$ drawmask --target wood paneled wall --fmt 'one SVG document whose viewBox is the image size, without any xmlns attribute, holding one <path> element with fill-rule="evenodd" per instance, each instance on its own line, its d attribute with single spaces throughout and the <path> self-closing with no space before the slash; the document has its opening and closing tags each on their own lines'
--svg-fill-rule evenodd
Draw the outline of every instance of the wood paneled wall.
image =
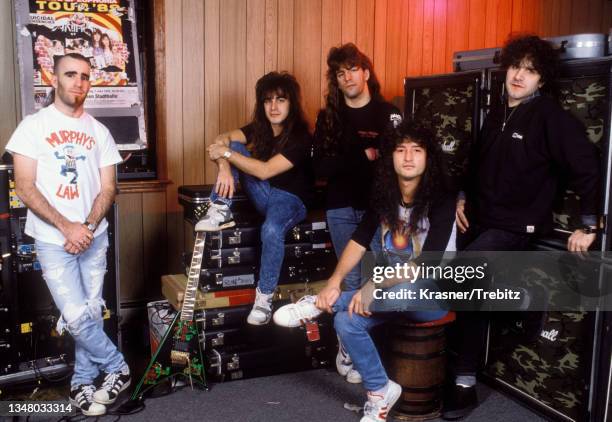
<svg viewBox="0 0 612 422">
<path fill-rule="evenodd" d="M 389 99 L 402 95 L 403 77 L 451 72 L 453 51 L 500 46 L 511 33 L 530 32 L 545 36 L 584 32 L 607 32 L 612 25 L 612 1 L 604 0 L 155 0 L 164 3 L 165 10 L 167 114 L 167 142 L 168 176 L 178 184 L 213 182 L 216 169 L 205 158 L 205 147 L 218 133 L 240 126 L 249 120 L 254 103 L 254 84 L 259 77 L 272 70 L 286 70 L 295 74 L 302 87 L 304 105 L 311 123 L 322 105 L 326 87 L 326 56 L 329 48 L 349 41 L 354 42 L 373 59 L 375 70 L 383 87 L 383 94 Z"/>
<path fill-rule="evenodd" d="M 174 182 L 167 194 L 169 257 L 169 268 L 179 268 L 180 249 L 189 248 L 189 230 L 184 228 L 175 190 L 182 184 L 214 183 L 216 166 L 206 159 L 205 148 L 220 133 L 248 123 L 254 104 L 254 84 L 259 77 L 272 70 L 285 70 L 293 73 L 301 84 L 304 106 L 311 124 L 324 101 L 326 86 L 326 56 L 329 48 L 349 41 L 357 44 L 372 60 L 386 99 L 402 96 L 403 77 L 452 72 L 452 55 L 454 51 L 500 46 L 511 33 L 530 32 L 545 36 L 584 32 L 607 32 L 612 25 L 612 1 L 606 0 L 155 0 L 156 7 L 164 9 L 165 57 L 158 66 L 164 67 L 165 105 L 166 131 L 165 148 L 168 178 Z"/>
</svg>

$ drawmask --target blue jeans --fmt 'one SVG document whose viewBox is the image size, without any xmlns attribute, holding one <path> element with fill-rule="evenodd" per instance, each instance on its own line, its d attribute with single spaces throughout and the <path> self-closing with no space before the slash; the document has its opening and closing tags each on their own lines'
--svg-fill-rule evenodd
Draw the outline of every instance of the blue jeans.
<svg viewBox="0 0 612 422">
<path fill-rule="evenodd" d="M 306 208 L 300 198 L 288 192 L 271 186 L 269 182 L 260 180 L 253 176 L 240 171 L 232 166 L 232 172 L 235 182 L 239 180 L 245 192 L 259 213 L 266 217 L 261 228 L 262 251 L 258 285 L 259 291 L 266 294 L 272 293 L 276 288 L 285 254 L 284 243 L 286 232 L 306 218 Z M 232 150 L 248 157 L 251 155 L 244 144 L 232 141 L 230 145 Z M 221 198 L 214 192 L 210 196 L 211 201 L 219 200 L 231 207 L 231 198 Z"/>
<path fill-rule="evenodd" d="M 355 292 L 342 292 L 332 309 L 336 314 L 334 320 L 334 326 L 342 344 L 353 362 L 354 369 L 358 371 L 362 377 L 364 387 L 369 391 L 375 391 L 384 387 L 389 380 L 375 345 L 369 333 L 372 328 L 390 320 L 402 317 L 418 322 L 434 321 L 443 317 L 447 314 L 447 310 L 413 310 L 419 307 L 419 300 L 400 300 L 374 301 L 370 307 L 373 314 L 368 318 L 354 313 L 351 317 L 347 311 L 348 306 Z M 415 283 L 405 282 L 396 285 L 385 291 L 399 291 L 403 289 L 415 289 L 418 282 L 420 288 L 425 284 L 432 284 L 431 289 L 435 288 L 430 280 L 419 280 Z"/>
<path fill-rule="evenodd" d="M 61 314 L 56 328 L 60 334 L 66 329 L 73 337 L 75 344 L 75 365 L 71 385 L 92 384 L 102 369 L 106 373 L 119 371 L 128 366 L 122 355 L 103 330 L 102 310 L 105 306 L 102 296 L 102 290 L 106 268 L 106 253 L 108 246 L 108 236 L 106 232 L 93 239 L 91 246 L 81 254 L 75 255 L 70 254 L 61 246 L 36 240 L 37 256 L 42 268 L 44 278 L 56 305 Z"/>
<path fill-rule="evenodd" d="M 336 255 L 339 259 L 354 232 L 365 214 L 365 210 L 358 210 L 351 207 L 340 208 L 327 210 L 326 215 L 330 234 Z M 349 291 L 354 291 L 360 288 L 363 283 L 361 271 L 359 263 L 344 277 L 344 290 Z M 370 245 L 370 249 L 374 252 L 380 252 L 380 227 L 376 233 Z"/>
</svg>

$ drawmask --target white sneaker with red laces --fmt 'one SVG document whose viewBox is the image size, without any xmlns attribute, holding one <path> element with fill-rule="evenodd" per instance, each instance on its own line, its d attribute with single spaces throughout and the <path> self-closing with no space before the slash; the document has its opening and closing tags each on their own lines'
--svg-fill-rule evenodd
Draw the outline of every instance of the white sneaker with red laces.
<svg viewBox="0 0 612 422">
<path fill-rule="evenodd" d="M 371 392 L 367 392 L 368 400 L 364 406 L 364 415 L 359 422 L 384 422 L 387 420 L 388 414 L 401 395 L 402 389 L 400 385 L 390 380 L 389 380 L 386 393 L 384 395 Z"/>
</svg>

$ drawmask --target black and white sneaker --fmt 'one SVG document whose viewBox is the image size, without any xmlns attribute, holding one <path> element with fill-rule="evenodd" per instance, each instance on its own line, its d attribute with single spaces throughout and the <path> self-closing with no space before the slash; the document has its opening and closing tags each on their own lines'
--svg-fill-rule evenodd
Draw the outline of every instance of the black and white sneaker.
<svg viewBox="0 0 612 422">
<path fill-rule="evenodd" d="M 106 414 L 106 407 L 102 404 L 95 402 L 93 397 L 96 390 L 95 386 L 90 384 L 91 385 L 81 385 L 71 388 L 69 400 L 72 405 L 80 409 L 83 414 L 87 416 L 98 416 Z"/>
<path fill-rule="evenodd" d="M 130 386 L 131 380 L 129 370 L 124 370 L 124 371 L 109 373 L 105 376 L 102 386 L 97 390 L 93 396 L 95 402 L 107 405 L 114 403 L 120 393 Z"/>
</svg>

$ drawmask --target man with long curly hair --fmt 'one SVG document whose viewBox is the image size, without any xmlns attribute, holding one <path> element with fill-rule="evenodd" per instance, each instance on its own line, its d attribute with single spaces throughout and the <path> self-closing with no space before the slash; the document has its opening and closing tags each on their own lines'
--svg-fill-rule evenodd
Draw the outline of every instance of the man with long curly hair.
<svg viewBox="0 0 612 422">
<path fill-rule="evenodd" d="M 417 125 L 405 122 L 385 138 L 380 146 L 381 156 L 377 164 L 371 207 L 353 234 L 342 254 L 329 283 L 339 283 L 361 260 L 371 242 L 379 243 L 386 266 L 391 267 L 398 264 L 417 265 L 424 252 L 456 251 L 455 198 L 443 193 L 439 188 L 438 145 L 430 131 Z M 295 304 L 285 305 L 274 314 L 274 322 L 282 326 L 298 326 L 304 320 L 315 318 L 324 311 L 335 312 L 335 327 L 342 343 L 351 357 L 355 368 L 361 375 L 368 395 L 361 422 L 383 422 L 401 394 L 401 386 L 388 378 L 376 348 L 369 333 L 373 327 L 398 316 L 398 311 L 409 319 L 421 322 L 437 320 L 448 313 L 434 304 L 421 303 L 417 300 L 373 300 L 381 297 L 380 287 L 389 292 L 400 293 L 410 290 L 417 294 L 418 289 L 441 290 L 433 280 L 423 279 L 389 278 L 379 285 L 375 285 L 372 278 L 357 290 L 343 292 L 331 306 L 316 305 L 314 296 L 303 298 Z"/>
<path fill-rule="evenodd" d="M 598 207 L 599 163 L 595 147 L 588 141 L 584 127 L 554 100 L 554 81 L 558 61 L 556 52 L 550 43 L 535 36 L 522 36 L 511 40 L 502 49 L 501 64 L 506 70 L 504 102 L 488 116 L 484 123 L 479 141 L 472 148 L 464 195 L 457 201 L 456 214 L 458 227 L 470 240 L 465 249 L 471 251 L 501 251 L 524 250 L 533 235 L 550 230 L 553 203 L 561 179 L 567 179 L 571 188 L 580 196 L 583 228 L 573 232 L 567 241 L 567 250 L 576 252 L 587 251 L 595 239 L 596 217 Z M 460 418 L 470 413 L 478 404 L 475 387 L 477 370 L 484 350 L 488 319 L 485 314 L 473 312 L 460 312 L 456 317 L 462 337 L 457 346 L 458 355 L 455 367 L 456 380 L 447 391 L 443 413 L 445 419 Z"/>
<path fill-rule="evenodd" d="M 336 256 L 340 256 L 362 218 L 368 205 L 370 188 L 373 177 L 374 163 L 378 154 L 380 136 L 389 126 L 397 126 L 401 121 L 401 116 L 396 107 L 384 101 L 378 80 L 374 72 L 371 60 L 351 42 L 338 47 L 331 48 L 327 58 L 327 78 L 328 84 L 325 108 L 320 111 L 317 118 L 314 136 L 314 163 L 317 177 L 327 179 L 326 217 Z M 325 308 L 333 305 L 340 295 L 340 283 L 344 281 L 344 290 L 355 291 L 361 286 L 360 268 L 356 265 L 343 279 L 329 283 L 318 296 L 317 303 Z M 352 367 L 351 359 L 341 344 L 336 361 L 337 370 L 348 382 L 361 383 L 361 376 Z"/>
<path fill-rule="evenodd" d="M 261 229 L 261 259 L 258 285 L 254 305 L 247 319 L 248 324 L 263 325 L 270 321 L 272 296 L 277 285 L 284 256 L 284 240 L 287 231 L 305 218 L 311 183 L 309 176 L 311 168 L 310 157 L 311 141 L 301 104 L 299 84 L 293 76 L 287 73 L 270 72 L 259 79 L 256 85 L 256 102 L 252 122 L 244 127 L 219 135 L 208 149 L 210 158 L 218 164 L 219 170 L 210 206 L 205 217 L 196 224 L 196 231 L 215 231 L 235 226 L 230 209 L 235 183 L 237 179 L 259 213 L 266 217 Z"/>
</svg>

